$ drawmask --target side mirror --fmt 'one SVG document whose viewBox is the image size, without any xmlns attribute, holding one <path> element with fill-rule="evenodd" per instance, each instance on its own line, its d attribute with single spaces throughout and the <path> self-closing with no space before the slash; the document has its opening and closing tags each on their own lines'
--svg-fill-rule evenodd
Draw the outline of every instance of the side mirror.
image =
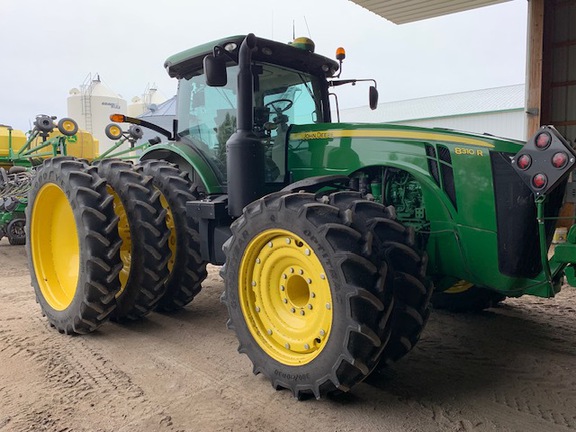
<svg viewBox="0 0 576 432">
<path fill-rule="evenodd" d="M 213 87 L 224 87 L 227 83 L 226 61 L 224 57 L 220 56 L 216 57 L 211 54 L 205 56 L 203 62 L 207 85 Z"/>
<path fill-rule="evenodd" d="M 370 86 L 369 89 L 369 105 L 371 110 L 375 110 L 377 108 L 378 102 L 378 97 L 379 97 L 377 88 L 374 86 Z"/>
</svg>

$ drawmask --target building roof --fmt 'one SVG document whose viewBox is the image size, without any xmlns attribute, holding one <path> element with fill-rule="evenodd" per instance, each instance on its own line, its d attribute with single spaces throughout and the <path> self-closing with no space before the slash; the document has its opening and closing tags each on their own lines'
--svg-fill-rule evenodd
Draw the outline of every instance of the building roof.
<svg viewBox="0 0 576 432">
<path fill-rule="evenodd" d="M 140 118 L 148 117 L 165 116 L 176 116 L 176 96 L 174 96 L 159 105 L 153 104 L 149 107 L 155 109 L 149 109 L 140 116 Z"/>
<path fill-rule="evenodd" d="M 396 24 L 402 24 L 444 15 L 499 3 L 505 2 L 511 0 L 350 0 L 353 2 L 375 13 Z"/>
<path fill-rule="evenodd" d="M 361 114 L 365 122 L 393 122 L 431 118 L 448 117 L 482 113 L 507 111 L 524 109 L 525 103 L 525 84 L 485 89 L 406 100 L 380 103 L 375 111 L 371 111 L 366 106 L 341 110 L 341 116 L 343 120 L 357 117 Z"/>
</svg>

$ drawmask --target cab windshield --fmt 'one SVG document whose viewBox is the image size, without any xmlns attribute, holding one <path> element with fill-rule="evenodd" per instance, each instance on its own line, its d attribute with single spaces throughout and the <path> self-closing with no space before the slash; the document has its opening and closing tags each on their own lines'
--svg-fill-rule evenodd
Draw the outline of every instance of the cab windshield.
<svg viewBox="0 0 576 432">
<path fill-rule="evenodd" d="M 302 72 L 264 63 L 252 65 L 255 72 L 253 105 L 254 109 L 254 131 L 257 137 L 261 138 L 266 150 L 266 182 L 284 182 L 286 173 L 286 145 L 287 133 L 290 125 L 315 123 L 323 120 L 322 81 L 316 77 Z M 200 74 L 187 79 L 181 79 L 179 83 L 178 116 L 179 135 L 181 139 L 191 142 L 204 156 L 222 182 L 226 182 L 226 141 L 236 130 L 237 86 L 238 66 L 232 66 L 227 69 L 228 78 L 226 87 L 211 87 L 206 85 L 205 76 Z"/>
</svg>

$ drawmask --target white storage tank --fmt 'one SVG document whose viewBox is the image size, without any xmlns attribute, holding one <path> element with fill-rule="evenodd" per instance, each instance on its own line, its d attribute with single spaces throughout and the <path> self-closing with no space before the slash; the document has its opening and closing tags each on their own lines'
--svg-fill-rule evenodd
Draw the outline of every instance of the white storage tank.
<svg viewBox="0 0 576 432">
<path fill-rule="evenodd" d="M 90 74 L 83 84 L 80 89 L 74 88 L 70 91 L 70 95 L 67 102 L 68 108 L 68 116 L 77 121 L 80 129 L 86 130 L 99 140 L 100 145 L 99 152 L 102 153 L 112 146 L 114 142 L 106 137 L 105 132 L 106 126 L 111 122 L 109 118 L 111 114 L 119 113 L 123 114 L 127 114 L 127 102 L 102 82 L 98 74 L 93 78 Z"/>
<path fill-rule="evenodd" d="M 147 87 L 143 94 L 139 97 L 137 96 L 133 98 L 130 105 L 128 105 L 128 110 L 127 115 L 133 117 L 138 117 L 150 110 L 155 110 L 155 107 L 165 102 L 167 99 L 162 93 L 158 91 L 156 85 L 152 85 Z"/>
</svg>

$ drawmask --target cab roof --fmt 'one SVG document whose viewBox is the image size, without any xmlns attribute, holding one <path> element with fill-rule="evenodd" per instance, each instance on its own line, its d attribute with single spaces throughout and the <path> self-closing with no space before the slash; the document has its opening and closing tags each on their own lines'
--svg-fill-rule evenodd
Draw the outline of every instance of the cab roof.
<svg viewBox="0 0 576 432">
<path fill-rule="evenodd" d="M 253 60 L 275 64 L 313 74 L 328 77 L 334 76 L 339 68 L 338 62 L 329 58 L 283 43 L 256 37 L 256 47 L 252 56 Z M 229 52 L 233 58 L 237 61 L 239 48 L 247 35 L 238 35 L 220 39 L 180 52 L 169 57 L 164 64 L 170 77 L 187 79 L 200 73 L 203 66 L 203 60 L 205 56 L 212 53 L 215 46 L 223 47 L 235 43 L 235 48 Z"/>
</svg>

